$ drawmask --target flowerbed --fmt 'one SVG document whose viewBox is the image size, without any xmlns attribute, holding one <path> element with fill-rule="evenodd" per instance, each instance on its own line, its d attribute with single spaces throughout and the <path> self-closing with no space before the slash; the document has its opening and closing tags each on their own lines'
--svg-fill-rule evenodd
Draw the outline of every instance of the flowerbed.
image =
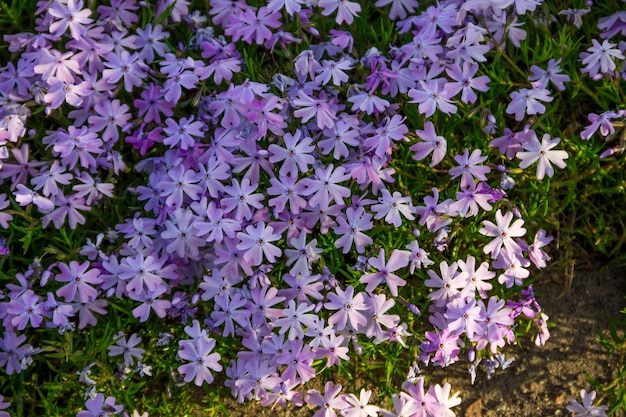
<svg viewBox="0 0 626 417">
<path fill-rule="evenodd" d="M 609 142 L 623 123 L 621 84 L 626 16 L 617 3 L 571 7 L 536 0 L 418 2 L 414 0 L 380 0 L 368 3 L 345 0 L 233 0 L 146 2 L 123 0 L 86 6 L 81 0 L 13 4 L 7 11 L 6 25 L 35 14 L 34 31 L 4 35 L 6 62 L 0 71 L 0 237 L 0 276 L 4 289 L 0 303 L 0 364 L 7 376 L 0 388 L 13 415 L 76 415 L 80 417 L 146 412 L 166 415 L 189 412 L 189 385 L 210 386 L 217 377 L 238 401 L 259 401 L 263 406 L 318 405 L 316 416 L 451 416 L 460 399 L 448 384 L 427 386 L 428 366 L 452 366 L 464 355 L 471 361 L 470 378 L 486 378 L 510 364 L 511 345 L 528 336 L 539 346 L 549 340 L 548 316 L 535 300 L 531 282 L 552 258 L 544 251 L 556 243 L 550 232 L 566 229 L 559 221 L 590 194 L 575 188 L 588 171 L 593 181 L 619 181 L 621 174 L 601 167 L 621 160 L 622 143 Z M 357 364 L 371 370 L 382 365 L 387 377 L 374 396 L 368 384 L 347 393 L 335 378 L 345 378 Z M 583 393 L 583 406 L 572 400 L 572 412 L 605 412 L 592 403 L 595 395 Z M 309 389 L 306 383 L 316 377 L 324 379 L 324 390 Z M 207 389 L 213 411 L 223 391 Z M 608 253 L 620 232 L 601 238 Z M 623 192 L 601 184 L 601 195 Z M 588 141 L 593 136 L 604 136 L 608 145 Z"/>
</svg>

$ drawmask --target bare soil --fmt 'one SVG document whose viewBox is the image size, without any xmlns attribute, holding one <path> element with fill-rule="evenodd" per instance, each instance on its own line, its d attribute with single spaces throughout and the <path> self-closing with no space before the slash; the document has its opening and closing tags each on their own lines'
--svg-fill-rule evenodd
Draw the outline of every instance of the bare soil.
<svg viewBox="0 0 626 417">
<path fill-rule="evenodd" d="M 571 396 L 580 402 L 580 389 L 591 391 L 593 388 L 586 378 L 585 373 L 601 382 L 608 382 L 615 376 L 614 361 L 607 350 L 596 341 L 598 332 L 608 332 L 608 317 L 618 317 L 620 310 L 625 308 L 626 268 L 595 262 L 579 261 L 574 271 L 574 277 L 570 286 L 559 274 L 545 275 L 533 285 L 538 299 L 554 326 L 550 330 L 551 336 L 545 346 L 539 348 L 527 339 L 518 346 L 508 346 L 505 351 L 506 356 L 516 358 L 509 368 L 497 370 L 492 378 L 488 379 L 483 369 L 479 370 L 474 386 L 470 382 L 467 362 L 461 361 L 445 369 L 429 367 L 422 369 L 422 374 L 428 377 L 430 383 L 451 383 L 453 393 L 458 391 L 462 400 L 461 405 L 452 410 L 460 417 L 519 417 L 570 416 L 566 407 Z M 312 416 L 315 411 L 310 407 L 279 409 L 266 409 L 255 403 L 240 404 L 230 399 L 223 404 L 230 417 L 268 416 L 289 417 Z M 624 416 L 621 411 L 616 416 Z M 307 388 L 322 388 L 311 386 Z"/>
</svg>

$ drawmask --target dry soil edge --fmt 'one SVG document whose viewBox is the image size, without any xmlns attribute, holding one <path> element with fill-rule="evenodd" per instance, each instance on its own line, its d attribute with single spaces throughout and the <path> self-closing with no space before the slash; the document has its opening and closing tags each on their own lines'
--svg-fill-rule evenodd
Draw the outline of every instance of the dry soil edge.
<svg viewBox="0 0 626 417">
<path fill-rule="evenodd" d="M 616 265 L 579 263 L 570 290 L 566 292 L 563 284 L 547 278 L 540 279 L 534 286 L 538 300 L 556 327 L 551 328 L 551 336 L 546 345 L 539 348 L 526 339 L 521 346 L 506 347 L 505 354 L 516 358 L 509 369 L 497 371 L 491 379 L 487 379 L 484 372 L 479 373 L 474 386 L 470 383 L 466 360 L 447 368 L 424 368 L 423 373 L 432 376 L 432 383 L 451 383 L 453 393 L 458 390 L 463 402 L 453 410 L 458 417 L 526 417 L 569 416 L 566 408 L 569 396 L 579 399 L 581 389 L 592 390 L 584 375 L 586 373 L 603 382 L 609 381 L 614 374 L 613 363 L 608 352 L 596 342 L 597 332 L 606 332 L 608 328 L 608 317 L 617 317 L 626 304 L 624 299 L 626 282 L 624 278 L 625 269 Z M 316 410 L 310 407 L 279 409 L 268 409 L 254 403 L 239 404 L 229 398 L 224 405 L 230 417 L 272 416 L 283 417 L 297 417 L 312 416 Z"/>
</svg>

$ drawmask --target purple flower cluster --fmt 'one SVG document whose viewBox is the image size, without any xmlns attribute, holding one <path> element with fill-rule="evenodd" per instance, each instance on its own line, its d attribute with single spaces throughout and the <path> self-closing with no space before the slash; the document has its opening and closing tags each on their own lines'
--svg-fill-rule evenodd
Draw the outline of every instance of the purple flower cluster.
<svg viewBox="0 0 626 417">
<path fill-rule="evenodd" d="M 515 340 L 514 328 L 517 317 L 535 321 L 541 328 L 538 344 L 549 338 L 545 316 L 531 294 L 523 293 L 521 301 L 501 299 L 495 289 L 525 288 L 531 265 L 544 269 L 550 257 L 541 249 L 552 240 L 541 229 L 528 244 L 525 222 L 505 192 L 512 187 L 506 168 L 492 170 L 497 155 L 457 146 L 440 134 L 434 115 L 451 115 L 479 101 L 491 81 L 480 69 L 491 53 L 502 49 L 508 40 L 516 47 L 527 37 L 520 19 L 542 2 L 533 0 L 511 2 L 443 1 L 419 11 L 415 0 L 377 0 L 376 7 L 391 6 L 389 14 L 408 41 L 385 52 L 372 48 L 359 57 L 350 32 L 333 29 L 322 35 L 313 23 L 316 14 L 335 16 L 335 23 L 351 25 L 362 10 L 357 1 L 320 0 L 314 8 L 305 0 L 272 0 L 258 9 L 242 0 L 209 0 L 210 17 L 191 12 L 185 0 L 158 2 L 155 19 L 171 7 L 160 22 L 139 27 L 139 5 L 133 0 L 115 0 L 92 11 L 79 0 L 39 1 L 35 32 L 4 36 L 17 60 L 0 68 L 0 186 L 0 227 L 8 229 L 19 211 L 7 209 L 12 204 L 31 211 L 43 228 L 74 229 L 92 222 L 97 213 L 126 198 L 116 224 L 82 247 L 80 259 L 41 265 L 35 262 L 10 285 L 0 304 L 0 364 L 9 375 L 25 370 L 39 351 L 26 343 L 29 330 L 46 327 L 61 333 L 96 325 L 112 300 L 133 300 L 132 318 L 139 322 L 168 318 L 182 324 L 189 339 L 178 340 L 179 374 L 184 382 L 213 383 L 215 372 L 226 371 L 226 384 L 239 401 L 257 399 L 265 405 L 312 404 L 321 407 L 316 416 L 414 415 L 447 417 L 460 401 L 447 385 L 425 388 L 423 376 L 405 384 L 389 412 L 368 404 L 371 393 L 339 395 L 342 386 L 327 382 L 324 392 L 298 390 L 318 373 L 316 360 L 332 367 L 363 351 L 362 342 L 404 344 L 409 332 L 403 317 L 427 313 L 427 331 L 418 336 L 421 361 L 445 366 L 457 361 L 463 348 L 492 355 Z M 537 162 L 536 177 L 540 180 L 565 167 L 566 151 L 553 149 L 561 141 L 544 132 L 541 142 L 529 123 L 521 132 L 506 128 L 489 143 L 507 160 L 519 159 L 522 170 Z M 561 72 L 560 60 L 550 59 L 546 69 L 531 66 L 530 87 L 512 92 L 506 112 L 521 122 L 526 115 L 541 115 L 552 98 L 549 84 L 562 91 L 570 78 Z M 434 188 L 416 196 L 397 180 L 393 157 L 407 148 L 417 162 L 429 158 L 429 167 L 444 165 L 449 149 L 460 152 L 443 172 L 454 192 Z M 246 64 L 240 51 L 242 43 L 287 51 L 294 57 L 268 84 L 246 78 Z M 622 53 L 606 40 L 581 58 L 591 76 L 611 74 Z M 140 336 L 118 332 L 108 349 L 109 356 L 122 356 L 125 368 L 145 359 Z M 477 246 L 484 254 L 452 259 L 448 248 L 466 224 L 478 225 Z M 79 416 L 120 413 L 119 405 L 95 391 Z M 337 279 L 329 268 L 330 252 L 354 263 L 355 281 Z M 622 112 L 597 114 L 582 135 L 586 139 L 599 129 L 604 136 L 615 130 L 609 120 L 623 116 Z M 188 24 L 193 40 L 174 52 L 167 43 L 174 25 Z M 241 348 L 227 358 L 214 351 L 218 336 L 239 339 Z M 53 128 L 38 133 L 28 122 L 38 117 L 30 103 L 40 107 Z M 423 115 L 418 129 L 402 114 L 401 102 Z M 404 300 L 417 285 L 430 289 L 424 300 Z M 388 229 L 398 236 L 386 251 L 377 235 Z M 294 19 L 302 26 L 299 35 L 286 32 Z M 615 36 L 619 23 L 602 22 Z M 139 362 L 136 371 L 149 376 L 149 367 Z M 494 116 L 489 135 L 495 135 L 497 122 Z"/>
</svg>

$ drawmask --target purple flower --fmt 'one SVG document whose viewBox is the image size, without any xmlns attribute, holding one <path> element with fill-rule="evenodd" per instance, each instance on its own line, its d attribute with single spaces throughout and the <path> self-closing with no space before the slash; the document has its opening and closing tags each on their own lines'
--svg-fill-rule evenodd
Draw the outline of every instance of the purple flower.
<svg viewBox="0 0 626 417">
<path fill-rule="evenodd" d="M 58 194 L 54 203 L 56 207 L 56 209 L 42 217 L 42 225 L 45 229 L 51 220 L 57 229 L 61 228 L 65 222 L 66 218 L 71 229 L 75 229 L 78 224 L 85 225 L 86 220 L 79 210 L 88 211 L 92 208 L 87 206 L 84 199 L 77 196 L 77 194 L 71 194 L 67 196 L 62 194 Z"/>
<path fill-rule="evenodd" d="M 41 297 L 29 289 L 21 294 L 19 298 L 11 300 L 8 304 L 6 312 L 14 317 L 11 320 L 11 325 L 16 327 L 19 330 L 24 330 L 29 323 L 34 329 L 40 326 L 44 318 L 45 310 Z"/>
<path fill-rule="evenodd" d="M 315 158 L 311 155 L 315 148 L 312 137 L 302 137 L 302 130 L 296 130 L 296 134 L 285 133 L 283 139 L 285 147 L 274 144 L 269 145 L 268 150 L 270 153 L 269 162 L 274 163 L 284 161 L 279 171 L 279 176 L 297 177 L 299 173 L 304 173 L 308 171 L 310 165 L 315 164 Z"/>
<path fill-rule="evenodd" d="M 102 70 L 102 76 L 109 84 L 116 84 L 122 77 L 124 82 L 124 87 L 127 92 L 132 92 L 133 87 L 138 87 L 142 85 L 143 80 L 147 75 L 145 65 L 136 52 L 131 55 L 125 49 L 119 56 L 113 53 L 108 56 L 108 61 L 103 64 L 110 69 Z"/>
<path fill-rule="evenodd" d="M 369 115 L 375 113 L 379 113 L 385 111 L 391 104 L 390 102 L 375 95 L 371 92 L 361 91 L 353 95 L 348 98 L 349 102 L 353 103 L 351 109 L 354 113 L 358 110 L 366 112 Z"/>
<path fill-rule="evenodd" d="M 276 257 L 280 257 L 282 252 L 279 248 L 270 242 L 276 241 L 282 238 L 280 234 L 274 233 L 272 226 L 266 226 L 264 222 L 258 222 L 256 226 L 250 225 L 246 227 L 245 232 L 238 232 L 237 237 L 240 241 L 236 248 L 240 250 L 245 251 L 243 256 L 245 260 L 255 266 L 261 265 L 264 256 L 268 262 L 273 263 L 276 261 Z"/>
<path fill-rule="evenodd" d="M 397 297 L 398 293 L 398 287 L 406 285 L 406 281 L 392 272 L 394 272 L 409 265 L 410 253 L 407 251 L 394 249 L 391 254 L 388 261 L 385 261 L 385 251 L 381 247 L 378 257 L 369 257 L 368 264 L 379 272 L 365 274 L 360 280 L 361 284 L 366 284 L 366 292 L 373 293 L 374 289 L 384 281 L 389 288 L 392 295 Z"/>
<path fill-rule="evenodd" d="M 97 121 L 95 126 L 90 129 L 86 126 L 79 127 L 69 126 L 67 132 L 60 130 L 56 132 L 56 139 L 53 144 L 53 153 L 58 155 L 62 158 L 60 162 L 71 170 L 79 163 L 84 168 L 96 168 L 98 164 L 95 157 L 101 155 L 104 151 L 102 147 L 104 143 L 92 129 L 99 130 L 107 126 L 103 137 L 107 135 L 107 140 L 118 135 L 115 123 L 115 116 L 113 116 L 113 122 L 108 126 L 109 120 L 105 121 L 103 116 L 90 116 L 90 123 Z M 119 121 L 125 123 L 127 119 L 122 119 Z M 125 115 L 129 118 L 131 115 Z"/>
<path fill-rule="evenodd" d="M 61 192 L 57 184 L 68 185 L 74 176 L 70 173 L 65 173 L 66 167 L 60 164 L 58 160 L 54 160 L 51 167 L 48 169 L 42 169 L 39 175 L 35 176 L 31 181 L 35 191 L 41 190 L 45 196 L 56 195 Z"/>
<path fill-rule="evenodd" d="M 42 304 L 47 314 L 52 316 L 52 327 L 56 327 L 63 328 L 68 325 L 68 318 L 74 315 L 73 309 L 71 305 L 57 301 L 52 293 L 48 292 L 48 299 Z"/>
<path fill-rule="evenodd" d="M 433 115 L 437 109 L 448 115 L 457 113 L 457 108 L 450 99 L 453 96 L 448 85 L 443 86 L 435 80 L 431 80 L 426 82 L 419 80 L 421 89 L 410 89 L 408 94 L 411 99 L 410 103 L 419 103 L 418 109 L 420 113 L 425 115 L 427 118 Z"/>
<path fill-rule="evenodd" d="M 389 13 L 389 19 L 394 20 L 398 19 L 402 20 L 406 18 L 408 14 L 413 14 L 415 10 L 419 5 L 417 0 L 377 0 L 375 4 L 376 7 L 383 7 L 387 5 L 392 4 Z"/>
<path fill-rule="evenodd" d="M 253 213 L 251 207 L 258 209 L 264 208 L 261 202 L 264 198 L 263 193 L 252 193 L 258 188 L 258 184 L 252 185 L 250 179 L 241 179 L 241 185 L 236 178 L 232 178 L 232 186 L 225 186 L 224 190 L 228 196 L 221 199 L 221 203 L 223 210 L 227 213 L 229 213 L 236 209 L 235 219 L 239 221 L 252 219 Z"/>
<path fill-rule="evenodd" d="M 463 155 L 458 155 L 454 157 L 455 160 L 459 165 L 450 169 L 449 172 L 453 180 L 454 179 L 461 175 L 461 188 L 465 188 L 474 184 L 474 177 L 480 181 L 487 181 L 486 175 L 492 170 L 488 167 L 490 166 L 478 165 L 487 160 L 487 156 L 482 156 L 480 148 L 473 150 L 470 157 L 468 148 L 466 148 Z"/>
<path fill-rule="evenodd" d="M 11 149 L 11 152 L 17 163 L 18 164 L 2 163 L 2 167 L 0 170 L 0 179 L 11 178 L 11 184 L 10 189 L 13 190 L 16 188 L 20 189 L 19 184 L 26 184 L 28 176 L 33 177 L 39 175 L 39 167 L 44 166 L 46 162 L 34 161 L 29 157 L 30 149 L 28 143 L 24 143 L 20 148 L 15 147 Z M 3 156 L 2 159 L 4 159 L 8 156 Z"/>
<path fill-rule="evenodd" d="M 536 173 L 537 178 L 541 180 L 546 175 L 551 178 L 554 174 L 554 170 L 551 163 L 562 169 L 566 167 L 564 160 L 568 158 L 567 152 L 562 150 L 554 150 L 553 148 L 560 143 L 560 138 L 551 139 L 550 134 L 544 134 L 540 143 L 535 133 L 530 138 L 530 140 L 522 145 L 525 150 L 516 154 L 516 157 L 522 160 L 520 163 L 520 168 L 525 169 L 535 162 L 538 162 Z"/>
<path fill-rule="evenodd" d="M 565 87 L 564 83 L 572 80 L 567 74 L 561 74 L 561 66 L 560 68 L 561 59 L 558 60 L 550 59 L 546 70 L 544 70 L 535 65 L 531 66 L 532 75 L 527 78 L 533 82 L 533 87 L 540 88 L 547 88 L 548 83 L 552 82 L 558 90 L 565 91 Z"/>
<path fill-rule="evenodd" d="M 520 121 L 523 119 L 525 113 L 532 115 L 545 113 L 546 108 L 540 101 L 552 102 L 554 98 L 550 96 L 550 93 L 547 89 L 534 87 L 533 89 L 529 89 L 523 88 L 510 94 L 511 100 L 506 109 L 506 114 L 515 114 L 515 120 Z"/>
<path fill-rule="evenodd" d="M 48 81 L 49 86 L 48 91 L 44 96 L 44 101 L 49 105 L 50 109 L 54 109 L 60 107 L 65 101 L 72 106 L 77 107 L 83 103 L 82 97 L 86 96 L 92 93 L 92 91 L 88 89 L 88 84 L 84 81 L 78 84 L 64 82 L 52 76 Z"/>
<path fill-rule="evenodd" d="M 315 304 L 303 303 L 297 304 L 292 298 L 288 303 L 287 308 L 282 310 L 283 315 L 281 318 L 274 320 L 274 325 L 280 329 L 279 334 L 283 334 L 288 333 L 288 340 L 292 341 L 296 339 L 303 339 L 304 337 L 303 325 L 307 327 L 314 327 L 317 319 L 317 315 L 308 313 L 315 308 Z"/>
<path fill-rule="evenodd" d="M 599 115 L 594 113 L 589 113 L 588 120 L 592 123 L 582 131 L 580 135 L 583 140 L 587 140 L 599 129 L 602 136 L 606 137 L 615 134 L 615 127 L 611 120 L 615 118 L 622 117 L 624 115 L 622 111 L 617 112 L 607 111 Z"/>
<path fill-rule="evenodd" d="M 384 294 L 370 294 L 365 300 L 368 308 L 367 311 L 367 316 L 368 320 L 364 330 L 367 337 L 375 337 L 375 343 L 382 342 L 385 338 L 385 334 L 382 329 L 382 325 L 389 329 L 396 327 L 400 322 L 400 316 L 393 314 L 386 314 L 395 304 L 394 299 L 387 299 Z"/>
<path fill-rule="evenodd" d="M 594 406 L 593 403 L 596 397 L 596 391 L 587 392 L 585 389 L 581 390 L 582 405 L 572 398 L 569 399 L 570 403 L 567 407 L 567 410 L 571 412 L 573 417 L 607 417 L 606 411 L 608 410 L 608 406 L 602 405 Z"/>
<path fill-rule="evenodd" d="M 444 316 L 448 323 L 447 328 L 459 335 L 465 333 L 470 340 L 474 339 L 475 335 L 481 335 L 484 331 L 484 324 L 485 316 L 484 306 L 477 303 L 475 298 L 472 297 L 467 299 L 458 298 L 448 304 Z"/>
<path fill-rule="evenodd" d="M 219 326 L 224 324 L 223 336 L 235 336 L 235 323 L 236 323 L 243 328 L 249 327 L 249 323 L 250 311 L 246 308 L 247 300 L 239 294 L 235 293 L 232 298 L 225 293 L 220 296 L 215 297 L 215 305 L 216 309 L 212 312 L 210 316 L 214 326 Z"/>
<path fill-rule="evenodd" d="M 489 146 L 493 148 L 498 148 L 499 152 L 510 160 L 514 158 L 516 154 L 520 151 L 523 143 L 527 142 L 534 133 L 535 132 L 527 124 L 523 131 L 518 132 L 514 132 L 508 128 L 504 128 L 504 135 L 494 139 L 490 142 Z"/>
<path fill-rule="evenodd" d="M 328 101 L 325 93 L 321 92 L 318 99 L 309 96 L 302 90 L 298 90 L 298 97 L 291 100 L 292 105 L 295 106 L 294 116 L 302 119 L 302 123 L 308 122 L 311 118 L 316 117 L 317 126 L 321 129 L 328 128 L 332 129 L 335 123 L 337 107 L 336 105 L 337 99 L 333 97 Z"/>
<path fill-rule="evenodd" d="M 132 116 L 129 112 L 129 106 L 121 103 L 119 99 L 112 100 L 105 100 L 95 105 L 95 111 L 97 115 L 89 116 L 88 121 L 91 125 L 91 129 L 96 132 L 103 130 L 102 139 L 106 142 L 112 139 L 115 141 L 119 140 L 118 126 L 125 130 Z M 88 131 L 83 126 L 80 131 L 81 135 L 94 134 L 90 131 Z M 70 134 L 73 126 L 70 126 Z"/>
<path fill-rule="evenodd" d="M 134 363 L 133 357 L 141 360 L 145 352 L 145 349 L 134 347 L 141 343 L 141 338 L 134 333 L 131 335 L 127 341 L 122 331 L 119 331 L 114 338 L 115 344 L 107 348 L 109 357 L 110 356 L 124 355 L 124 364 L 129 367 L 133 365 Z"/>
<path fill-rule="evenodd" d="M 495 272 L 489 270 L 489 264 L 486 262 L 482 262 L 480 266 L 476 270 L 476 259 L 472 256 L 468 256 L 467 261 L 460 260 L 458 261 L 459 269 L 470 277 L 468 281 L 468 285 L 462 290 L 462 295 L 466 297 L 474 298 L 477 291 L 482 299 L 487 299 L 487 293 L 485 292 L 492 290 L 492 284 L 485 282 L 492 279 L 496 276 Z"/>
<path fill-rule="evenodd" d="M 404 118 L 399 115 L 394 115 L 390 118 L 385 118 L 384 124 L 377 128 L 375 134 L 365 139 L 363 143 L 365 147 L 374 152 L 378 157 L 382 158 L 391 153 L 393 141 L 401 141 L 405 139 L 408 132 L 408 129 L 404 123 L 405 118 Z"/>
<path fill-rule="evenodd" d="M 475 77 L 479 67 L 477 63 L 463 62 L 462 68 L 456 63 L 446 68 L 446 73 L 455 81 L 447 84 L 450 96 L 452 97 L 461 92 L 461 100 L 465 103 L 474 103 L 478 99 L 473 89 L 484 92 L 489 90 L 488 84 L 490 80 L 486 75 Z"/>
<path fill-rule="evenodd" d="M 236 232 L 241 231 L 241 224 L 239 221 L 224 216 L 224 211 L 218 208 L 214 201 L 211 201 L 205 211 L 206 221 L 196 221 L 194 224 L 199 236 L 209 235 L 204 239 L 208 242 L 214 241 L 219 243 L 222 242 L 225 236 L 232 239 L 236 237 Z"/>
<path fill-rule="evenodd" d="M 161 124 L 161 114 L 169 118 L 173 115 L 172 109 L 175 105 L 167 100 L 163 100 L 164 91 L 161 87 L 157 86 L 153 83 L 150 83 L 147 88 L 141 92 L 141 99 L 134 99 L 133 104 L 139 110 L 137 115 L 139 118 L 143 117 L 145 123 L 149 123 L 153 121 L 158 124 Z"/>
<path fill-rule="evenodd" d="M 464 217 L 477 215 L 479 211 L 479 206 L 486 211 L 490 211 L 493 207 L 489 204 L 493 199 L 490 189 L 485 189 L 482 182 L 477 185 L 472 182 L 465 187 L 464 187 L 463 191 L 457 192 L 456 197 L 457 201 L 449 205 L 449 209 L 451 213 L 458 213 L 459 216 Z"/>
<path fill-rule="evenodd" d="M 311 207 L 318 207 L 322 209 L 327 209 L 332 201 L 341 206 L 345 205 L 343 198 L 348 198 L 351 194 L 350 188 L 343 186 L 337 184 L 346 181 L 350 178 L 350 174 L 346 172 L 345 168 L 341 166 L 334 169 L 333 163 L 326 167 L 315 169 L 315 178 L 307 178 L 302 181 L 306 188 L 303 194 L 306 196 L 314 195 L 308 200 Z"/>
<path fill-rule="evenodd" d="M 163 129 L 165 134 L 169 135 L 163 140 L 163 144 L 168 145 L 172 148 L 179 145 L 181 150 L 186 150 L 195 146 L 196 141 L 195 137 L 200 137 L 204 136 L 204 132 L 205 124 L 200 121 L 194 121 L 194 115 L 189 118 L 182 118 L 177 122 L 170 118 L 165 119 L 167 127 Z"/>
<path fill-rule="evenodd" d="M 17 184 L 17 191 L 14 192 L 15 200 L 20 206 L 23 206 L 31 204 L 35 204 L 40 212 L 47 213 L 51 211 L 54 207 L 54 203 L 50 200 L 46 198 L 41 196 L 36 192 L 29 189 L 21 184 Z"/>
<path fill-rule="evenodd" d="M 541 248 L 549 244 L 553 240 L 553 236 L 546 236 L 546 230 L 539 230 L 535 236 L 534 242 L 526 248 L 523 246 L 523 249 L 527 250 L 530 259 L 536 267 L 540 269 L 546 267 L 546 261 L 550 260 L 550 258 Z"/>
<path fill-rule="evenodd" d="M 302 383 L 305 383 L 315 377 L 315 370 L 312 366 L 314 360 L 316 356 L 315 352 L 311 350 L 309 346 L 304 344 L 302 340 L 296 339 L 286 343 L 285 346 L 289 348 L 277 358 L 276 363 L 280 365 L 287 365 L 282 375 L 282 379 L 291 380 L 299 376 Z"/>
<path fill-rule="evenodd" d="M 167 171 L 168 177 L 164 177 L 157 185 L 161 192 L 161 197 L 167 197 L 165 201 L 167 206 L 171 206 L 177 209 L 181 208 L 186 196 L 188 200 L 197 201 L 204 190 L 197 184 L 200 180 L 198 173 L 191 169 L 187 169 L 182 165 L 177 165 Z"/>
<path fill-rule="evenodd" d="M 528 259 L 523 258 L 521 252 L 510 252 L 506 249 L 502 249 L 499 253 L 497 259 L 491 264 L 494 268 L 506 270 L 498 277 L 498 281 L 502 284 L 505 284 L 507 288 L 511 288 L 513 285 L 522 286 L 523 284 L 523 280 L 529 276 L 530 272 L 526 269 L 531 263 Z"/>
<path fill-rule="evenodd" d="M 167 220 L 165 223 L 166 230 L 161 233 L 162 239 L 171 239 L 166 248 L 169 253 L 174 253 L 180 258 L 188 257 L 194 260 L 200 260 L 199 248 L 205 246 L 206 241 L 198 236 L 198 232 L 195 228 L 195 219 L 193 213 L 189 210 L 176 209 L 172 215 L 171 220 Z"/>
<path fill-rule="evenodd" d="M 452 262 L 449 266 L 446 261 L 442 261 L 439 266 L 441 277 L 434 270 L 428 270 L 429 279 L 425 281 L 424 286 L 436 289 L 427 296 L 434 301 L 436 306 L 445 306 L 451 301 L 461 296 L 461 289 L 465 288 L 470 278 L 466 271 L 459 272 L 457 262 Z"/>
<path fill-rule="evenodd" d="M 616 70 L 616 66 L 614 59 L 622 60 L 625 58 L 620 49 L 614 48 L 617 44 L 611 43 L 607 40 L 603 40 L 601 45 L 597 40 L 592 39 L 593 46 L 588 49 L 587 52 L 582 52 L 580 55 L 581 63 L 586 66 L 580 71 L 583 73 L 587 73 L 594 79 L 602 74 L 609 74 Z"/>
<path fill-rule="evenodd" d="M 95 300 L 99 292 L 88 284 L 99 284 L 103 282 L 100 276 L 100 270 L 95 268 L 89 269 L 90 265 L 89 260 L 81 264 L 75 261 L 71 261 L 69 265 L 60 262 L 58 266 L 61 272 L 54 277 L 57 282 L 67 282 L 67 284 L 57 290 L 55 295 L 64 297 L 66 302 L 78 301 L 81 303 L 87 303 Z"/>
<path fill-rule="evenodd" d="M 302 231 L 299 236 L 290 238 L 289 245 L 295 249 L 285 249 L 285 254 L 287 258 L 286 263 L 287 266 L 294 265 L 289 272 L 292 275 L 296 276 L 299 274 L 306 275 L 310 274 L 312 264 L 320 259 L 320 254 L 324 251 L 317 247 L 317 239 L 313 239 L 306 243 L 307 233 Z"/>
<path fill-rule="evenodd" d="M 373 228 L 372 215 L 368 213 L 361 207 L 356 209 L 349 207 L 346 211 L 346 217 L 341 216 L 336 218 L 338 225 L 334 230 L 334 234 L 341 235 L 334 243 L 335 247 L 342 248 L 342 252 L 345 254 L 349 252 L 351 247 L 354 245 L 358 253 L 363 253 L 365 250 L 365 245 L 369 245 L 373 243 L 373 239 L 363 232 Z"/>
<path fill-rule="evenodd" d="M 362 311 L 368 310 L 364 300 L 363 293 L 360 292 L 355 295 L 353 286 L 347 286 L 344 292 L 340 287 L 335 287 L 335 293 L 331 292 L 327 295 L 329 301 L 324 304 L 324 308 L 328 310 L 340 310 L 331 315 L 328 320 L 328 324 L 335 326 L 337 330 L 341 331 L 345 328 L 347 323 L 353 328 L 365 327 L 367 320 Z"/>
<path fill-rule="evenodd" d="M 160 275 L 160 271 L 162 264 L 153 255 L 144 256 L 143 253 L 139 253 L 133 257 L 133 256 L 124 257 L 120 263 L 117 275 L 119 279 L 126 282 L 126 288 L 127 292 L 138 296 L 150 292 L 154 292 L 162 288 L 166 288 Z"/>
<path fill-rule="evenodd" d="M 3 410 L 8 408 L 9 406 L 10 408 L 11 403 L 7 401 L 6 403 L 4 400 L 4 398 L 1 394 L 0 396 L 0 410 Z M 0 411 L 0 417 L 10 417 L 10 415 L 8 412 L 4 411 Z"/>
<path fill-rule="evenodd" d="M 272 12 L 265 6 L 258 8 L 256 15 L 253 10 L 248 9 L 239 16 L 237 16 L 231 20 L 231 27 L 226 29 L 226 34 L 233 34 L 233 40 L 241 39 L 250 44 L 255 43 L 260 46 L 266 40 L 270 39 L 272 34 L 270 28 L 275 29 L 281 27 L 280 17 L 280 13 Z"/>
<path fill-rule="evenodd" d="M 161 57 L 165 56 L 169 49 L 167 44 L 162 41 L 169 36 L 169 32 L 163 32 L 162 25 L 158 24 L 154 26 L 149 22 L 144 28 L 137 28 L 136 31 L 137 35 L 135 39 L 135 47 L 139 49 L 139 58 L 144 59 L 147 64 L 149 64 L 153 62 L 155 58 L 155 54 Z"/>
<path fill-rule="evenodd" d="M 98 393 L 95 397 L 87 399 L 85 405 L 88 410 L 82 410 L 77 413 L 76 417 L 96 417 L 107 416 L 121 413 L 124 406 L 115 404 L 115 398 L 110 396 L 105 399 L 104 395 L 102 393 Z"/>
<path fill-rule="evenodd" d="M 68 0 L 66 4 L 60 1 L 54 1 L 48 11 L 50 15 L 58 19 L 51 23 L 49 27 L 50 33 L 57 37 L 63 35 L 69 27 L 71 35 L 74 39 L 79 39 L 87 33 L 86 25 L 90 24 L 94 20 L 88 17 L 92 11 L 88 8 L 83 9 L 83 0 Z"/>
<path fill-rule="evenodd" d="M 402 224 L 402 217 L 404 217 L 408 220 L 414 220 L 412 203 L 410 197 L 408 196 L 403 197 L 399 192 L 395 191 L 391 194 L 387 189 L 383 189 L 379 198 L 379 204 L 372 205 L 371 210 L 376 213 L 373 219 L 379 219 L 384 217 L 386 223 L 391 224 L 396 227 L 400 227 Z"/>
<path fill-rule="evenodd" d="M 36 74 L 40 74 L 43 80 L 47 80 L 54 76 L 63 82 L 72 83 L 75 81 L 75 74 L 81 74 L 80 66 L 73 52 L 68 52 L 62 53 L 55 49 L 43 48 L 39 50 L 40 54 L 36 64 L 33 69 Z"/>
<path fill-rule="evenodd" d="M 140 19 L 134 11 L 139 9 L 134 0 L 111 0 L 111 6 L 99 5 L 97 10 L 100 15 L 100 19 L 106 21 L 110 22 L 115 25 L 131 26 L 137 22 Z"/>
<path fill-rule="evenodd" d="M 3 337 L 0 341 L 0 367 L 5 367 L 6 373 L 7 375 L 11 375 L 14 373 L 20 373 L 22 370 L 20 363 L 25 356 L 33 350 L 32 346 L 28 344 L 21 346 L 26 340 L 26 335 L 18 335 L 12 331 L 5 331 Z"/>
<path fill-rule="evenodd" d="M 342 120 L 338 120 L 332 128 L 323 130 L 324 139 L 318 140 L 317 145 L 320 149 L 322 154 L 326 155 L 333 151 L 333 157 L 338 160 L 349 155 L 349 150 L 347 145 L 352 146 L 357 146 L 359 143 L 359 133 L 352 124 Z"/>
</svg>

